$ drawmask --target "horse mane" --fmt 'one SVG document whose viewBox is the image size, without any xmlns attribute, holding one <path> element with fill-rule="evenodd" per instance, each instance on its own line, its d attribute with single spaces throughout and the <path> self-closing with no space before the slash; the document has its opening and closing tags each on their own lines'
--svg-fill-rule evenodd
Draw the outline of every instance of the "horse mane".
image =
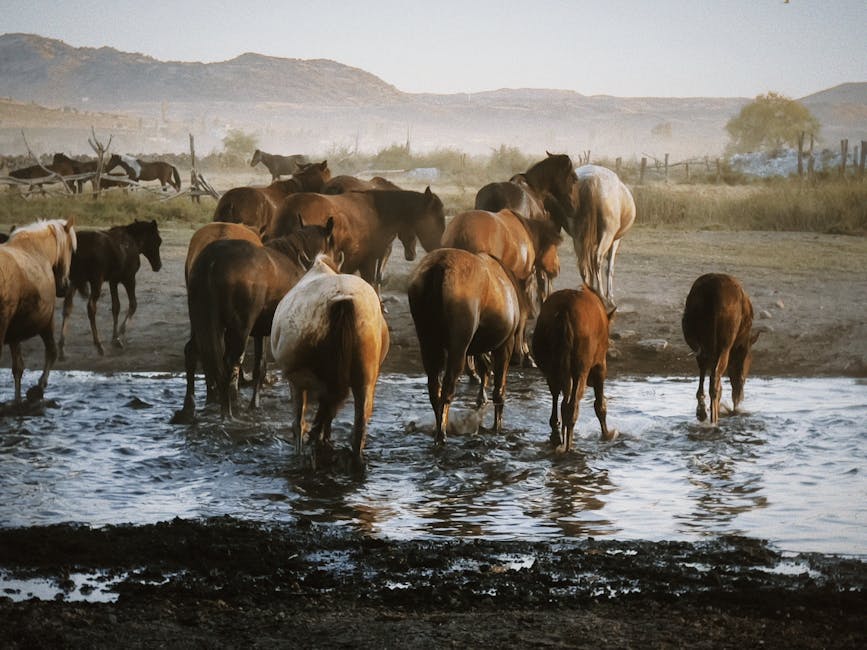
<svg viewBox="0 0 867 650">
<path fill-rule="evenodd" d="M 64 244 L 66 236 L 66 227 L 69 220 L 63 219 L 40 219 L 35 222 L 16 228 L 9 236 L 9 242 L 13 242 L 23 236 L 26 238 L 28 234 L 39 234 L 45 232 L 49 232 L 53 234 L 56 245 L 56 252 L 55 259 L 61 259 L 65 252 Z M 69 234 L 71 239 L 72 249 L 73 253 L 77 247 L 77 237 L 74 229 L 70 229 Z"/>
</svg>

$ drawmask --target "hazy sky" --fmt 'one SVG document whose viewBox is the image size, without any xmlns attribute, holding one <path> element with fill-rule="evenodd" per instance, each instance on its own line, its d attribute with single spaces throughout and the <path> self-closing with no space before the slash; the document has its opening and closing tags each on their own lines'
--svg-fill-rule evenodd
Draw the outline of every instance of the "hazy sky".
<svg viewBox="0 0 867 650">
<path fill-rule="evenodd" d="M 0 0 L 0 32 L 27 32 L 60 39 L 74 46 L 104 46 L 146 54 L 161 60 L 219 62 L 248 51 L 288 58 L 327 58 L 367 70 L 403 91 L 446 93 L 522 87 L 571 89 L 581 93 L 623 96 L 752 96 L 772 90 L 797 98 L 848 81 L 867 81 L 867 0 L 679 0 L 506 0 L 500 1 L 328 0 L 237 2 L 190 0 L 128 2 L 124 0 Z"/>
</svg>

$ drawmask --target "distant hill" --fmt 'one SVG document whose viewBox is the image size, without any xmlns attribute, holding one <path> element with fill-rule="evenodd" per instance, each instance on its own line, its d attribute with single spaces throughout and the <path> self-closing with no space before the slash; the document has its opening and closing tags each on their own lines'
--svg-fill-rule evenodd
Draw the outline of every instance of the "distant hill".
<svg viewBox="0 0 867 650">
<path fill-rule="evenodd" d="M 574 91 L 535 89 L 504 89 L 479 93 L 442 95 L 405 93 L 368 72 L 329 60 L 304 60 L 269 57 L 250 53 L 220 63 L 163 62 L 141 54 L 121 52 L 111 48 L 75 48 L 57 40 L 26 34 L 0 34 L 0 92 L 19 103 L 33 102 L 80 117 L 45 126 L 40 133 L 50 146 L 88 153 L 86 138 L 81 138 L 80 115 L 84 111 L 115 114 L 124 118 L 100 121 L 115 137 L 115 146 L 131 152 L 184 151 L 188 145 L 187 133 L 194 133 L 203 153 L 221 146 L 222 137 L 233 128 L 255 133 L 264 150 L 282 153 L 306 152 L 315 155 L 358 149 L 372 151 L 409 140 L 417 151 L 448 147 L 481 154 L 504 144 L 532 153 L 557 150 L 575 153 L 591 150 L 595 156 L 631 156 L 671 154 L 676 159 L 720 153 L 727 139 L 723 126 L 751 98 L 627 98 L 583 95 Z M 867 138 L 867 83 L 852 83 L 816 93 L 803 100 L 819 118 L 829 146 L 840 137 Z M 19 110 L 0 114 L 0 153 L 20 153 L 20 129 L 33 123 L 8 117 Z"/>
</svg>

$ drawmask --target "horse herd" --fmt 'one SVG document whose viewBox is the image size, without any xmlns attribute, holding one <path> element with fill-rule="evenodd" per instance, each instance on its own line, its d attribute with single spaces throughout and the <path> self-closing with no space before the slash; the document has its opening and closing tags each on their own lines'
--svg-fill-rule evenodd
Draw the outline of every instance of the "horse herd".
<svg viewBox="0 0 867 650">
<path fill-rule="evenodd" d="M 112 154 L 104 165 L 99 183 L 101 189 L 130 186 L 127 181 L 159 181 L 163 190 L 169 185 L 178 193 L 181 188 L 180 176 L 176 167 L 164 161 L 144 161 L 131 156 L 120 154 Z M 55 153 L 51 163 L 47 165 L 37 164 L 9 171 L 9 176 L 21 180 L 39 180 L 31 184 L 40 187 L 51 180 L 45 180 L 53 176 L 57 177 L 65 183 L 70 192 L 81 194 L 87 178 L 68 180 L 64 178 L 86 174 L 96 174 L 98 167 L 98 160 L 76 160 L 62 153 Z M 118 167 L 122 169 L 122 174 L 110 173 Z M 95 176 L 90 179 L 96 191 L 96 180 Z"/>
<path fill-rule="evenodd" d="M 502 429 L 506 381 L 510 363 L 533 359 L 546 379 L 552 398 L 550 425 L 552 446 L 569 451 L 585 387 L 592 386 L 603 440 L 614 436 L 607 426 L 604 387 L 610 326 L 614 314 L 613 285 L 614 261 L 621 238 L 635 221 L 635 204 L 628 188 L 609 169 L 589 164 L 575 169 L 569 156 L 550 154 L 523 173 L 479 189 L 473 209 L 452 216 L 447 225 L 442 202 L 431 190 L 407 191 L 380 177 L 367 181 L 348 176 L 332 177 L 327 164 L 298 161 L 291 177 L 260 188 L 238 187 L 223 194 L 215 210 L 213 221 L 193 233 L 184 269 L 191 335 L 184 348 L 187 386 L 182 407 L 172 421 L 187 422 L 194 416 L 196 372 L 202 364 L 208 401 L 218 402 L 222 415 L 230 418 L 237 408 L 244 353 L 250 338 L 254 341 L 251 408 L 257 408 L 265 371 L 265 338 L 269 337 L 272 356 L 291 387 L 296 450 L 309 438 L 313 465 L 329 462 L 332 420 L 351 391 L 355 403 L 351 458 L 356 468 L 364 468 L 364 447 L 379 371 L 389 349 L 389 331 L 379 293 L 393 241 L 400 240 L 407 260 L 415 260 L 417 242 L 427 251 L 411 273 L 407 293 L 434 415 L 436 444 L 445 444 L 450 406 L 460 377 L 468 367 L 478 373 L 478 406 L 486 402 L 488 381 L 493 381 L 494 431 Z M 39 334 L 45 345 L 45 367 L 28 400 L 41 396 L 58 351 L 54 341 L 54 297 L 65 295 L 59 349 L 61 357 L 75 289 L 86 295 L 94 346 L 104 354 L 95 323 L 96 304 L 104 282 L 109 282 L 112 299 L 113 345 L 122 346 L 126 325 L 136 310 L 135 277 L 143 254 L 156 272 L 160 267 L 160 236 L 156 222 L 138 222 L 101 231 L 74 231 L 72 220 L 53 220 L 18 228 L 0 248 L 0 340 L 10 345 L 16 402 L 21 402 L 22 341 Z M 703 380 L 709 375 L 710 421 L 719 421 L 722 376 L 729 373 L 735 409 L 742 398 L 754 340 L 751 303 L 739 281 L 725 274 L 708 274 L 697 279 L 687 297 L 682 322 L 684 338 L 696 355 L 700 373 L 697 418 L 708 419 Z M 558 271 L 561 230 L 571 236 L 584 285 L 551 292 Z M 119 326 L 118 285 L 124 285 L 129 299 L 128 312 Z M 318 403 L 311 424 L 306 415 L 308 400 Z M 535 319 L 532 336 L 526 324 Z"/>
</svg>

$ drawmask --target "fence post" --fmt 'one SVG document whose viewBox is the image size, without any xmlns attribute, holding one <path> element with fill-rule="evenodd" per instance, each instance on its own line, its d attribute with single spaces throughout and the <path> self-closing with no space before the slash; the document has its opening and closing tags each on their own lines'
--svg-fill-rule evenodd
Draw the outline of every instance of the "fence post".
<svg viewBox="0 0 867 650">
<path fill-rule="evenodd" d="M 642 156 L 640 166 L 639 180 L 639 184 L 643 184 L 647 162 L 647 158 Z"/>
<path fill-rule="evenodd" d="M 799 178 L 803 178 L 803 148 L 805 136 L 805 132 L 801 131 L 798 138 L 797 166 L 798 176 Z"/>
<path fill-rule="evenodd" d="M 615 171 L 618 175 L 619 176 L 620 174 L 622 159 L 621 157 L 617 157 L 615 161 Z"/>
<path fill-rule="evenodd" d="M 689 182 L 690 180 L 690 171 L 689 162 L 685 162 L 685 171 L 686 181 Z"/>
<path fill-rule="evenodd" d="M 840 175 L 845 178 L 846 169 L 848 153 L 848 139 L 841 139 L 841 154 Z"/>
<path fill-rule="evenodd" d="M 861 148 L 859 166 L 859 179 L 862 180 L 864 179 L 865 171 L 865 160 L 867 160 L 867 140 L 861 140 Z"/>
<path fill-rule="evenodd" d="M 669 179 L 669 153 L 665 153 L 664 156 L 665 178 L 666 183 Z"/>
<path fill-rule="evenodd" d="M 721 179 L 722 173 L 722 169 L 721 162 L 719 158 L 717 158 L 716 161 L 716 182 L 719 183 Z"/>
<path fill-rule="evenodd" d="M 191 201 L 194 203 L 200 203 L 200 197 L 198 193 L 199 189 L 196 155 L 195 152 L 194 137 L 191 132 L 189 136 L 191 159 L 191 174 L 190 178 L 191 192 Z"/>
</svg>

